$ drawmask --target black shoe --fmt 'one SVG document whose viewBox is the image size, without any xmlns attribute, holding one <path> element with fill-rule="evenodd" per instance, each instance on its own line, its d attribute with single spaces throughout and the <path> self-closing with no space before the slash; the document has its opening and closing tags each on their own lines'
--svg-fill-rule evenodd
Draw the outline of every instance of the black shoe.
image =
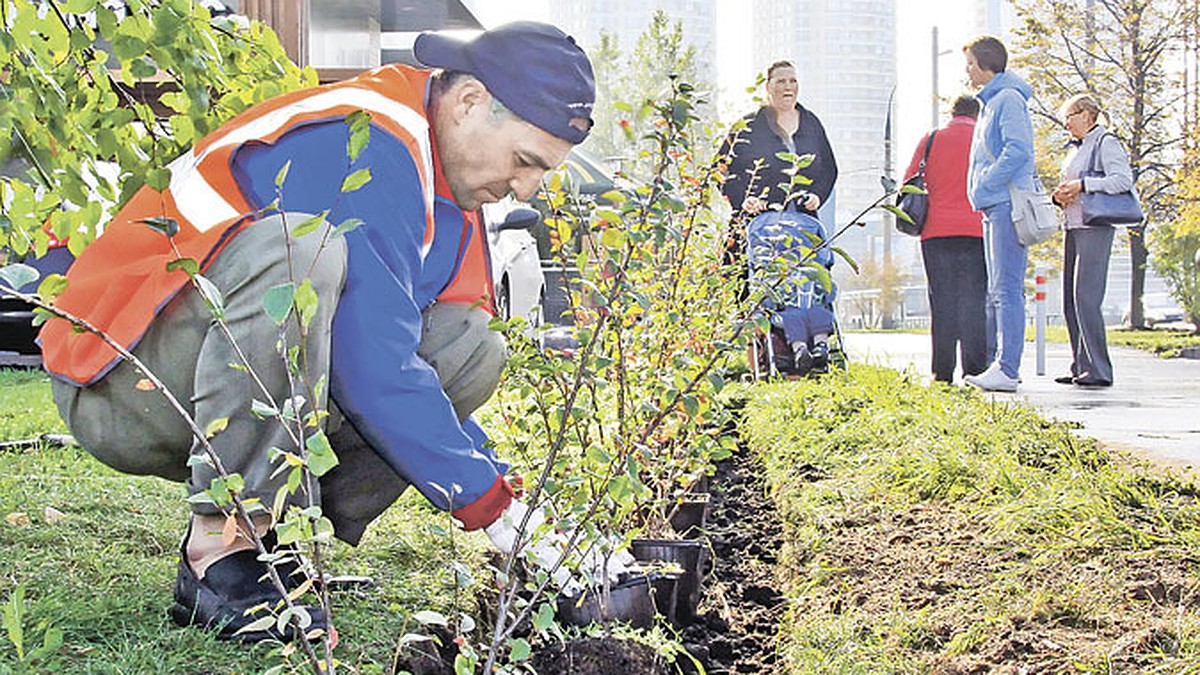
<svg viewBox="0 0 1200 675">
<path fill-rule="evenodd" d="M 1096 379 L 1084 376 L 1073 378 L 1073 385 L 1083 388 L 1105 388 L 1113 386 L 1111 381 Z"/>
<path fill-rule="evenodd" d="M 811 351 L 812 359 L 812 368 L 817 371 L 824 372 L 828 371 L 829 359 L 829 348 L 827 343 L 823 342 L 817 342 L 813 347 Z"/>
<path fill-rule="evenodd" d="M 282 633 L 274 623 L 265 629 L 237 633 L 240 629 L 268 615 L 270 611 L 278 612 L 283 600 L 267 576 L 266 564 L 257 560 L 257 551 L 247 550 L 236 552 L 209 565 L 203 579 L 198 579 L 187 560 L 185 535 L 174 589 L 175 603 L 170 612 L 172 618 L 179 626 L 196 626 L 217 631 L 217 638 L 247 642 L 260 642 L 265 640 L 292 641 L 303 634 L 290 623 Z M 293 562 L 279 565 L 277 569 L 287 587 L 292 588 L 302 583 L 302 575 L 294 573 L 299 567 Z M 302 632 L 308 634 L 315 630 L 327 630 L 328 623 L 322 609 L 305 607 L 312 621 Z M 247 615 L 245 610 L 265 604 L 267 609 Z"/>
<path fill-rule="evenodd" d="M 1054 382 L 1060 384 L 1074 384 L 1076 379 L 1074 375 L 1065 375 L 1054 378 Z"/>
</svg>

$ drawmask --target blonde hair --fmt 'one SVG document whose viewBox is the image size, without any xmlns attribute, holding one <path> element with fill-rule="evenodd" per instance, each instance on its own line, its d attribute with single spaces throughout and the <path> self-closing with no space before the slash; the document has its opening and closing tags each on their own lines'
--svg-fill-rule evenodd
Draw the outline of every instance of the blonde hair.
<svg viewBox="0 0 1200 675">
<path fill-rule="evenodd" d="M 1086 93 L 1081 93 L 1073 96 L 1066 101 L 1060 108 L 1059 115 L 1064 121 L 1068 115 L 1077 111 L 1083 111 L 1090 114 L 1094 123 L 1099 122 L 1102 114 L 1104 117 L 1104 121 L 1108 122 L 1108 115 L 1101 107 L 1097 99 L 1093 95 Z"/>
</svg>

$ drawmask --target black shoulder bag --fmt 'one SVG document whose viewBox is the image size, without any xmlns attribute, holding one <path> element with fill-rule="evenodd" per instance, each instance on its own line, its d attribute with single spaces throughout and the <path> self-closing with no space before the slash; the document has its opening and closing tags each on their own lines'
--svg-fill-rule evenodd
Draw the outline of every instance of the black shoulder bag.
<svg viewBox="0 0 1200 675">
<path fill-rule="evenodd" d="M 897 207 L 910 218 L 911 223 L 897 216 L 896 227 L 901 233 L 913 236 L 920 236 L 925 222 L 928 210 L 928 195 L 926 191 L 925 170 L 934 137 L 937 131 L 935 128 L 928 136 L 925 144 L 923 156 L 919 164 L 917 173 L 906 181 L 903 185 L 919 188 L 921 192 L 902 191 L 897 199 Z"/>
</svg>

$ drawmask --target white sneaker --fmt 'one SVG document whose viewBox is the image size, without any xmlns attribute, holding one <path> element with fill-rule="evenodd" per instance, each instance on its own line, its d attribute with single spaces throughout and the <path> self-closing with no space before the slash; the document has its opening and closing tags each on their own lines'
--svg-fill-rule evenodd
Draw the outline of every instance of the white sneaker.
<svg viewBox="0 0 1200 675">
<path fill-rule="evenodd" d="M 989 368 L 979 375 L 969 375 L 964 377 L 964 381 L 985 391 L 1016 392 L 1019 379 L 1009 377 L 1003 373 L 997 363 L 993 363 Z"/>
</svg>

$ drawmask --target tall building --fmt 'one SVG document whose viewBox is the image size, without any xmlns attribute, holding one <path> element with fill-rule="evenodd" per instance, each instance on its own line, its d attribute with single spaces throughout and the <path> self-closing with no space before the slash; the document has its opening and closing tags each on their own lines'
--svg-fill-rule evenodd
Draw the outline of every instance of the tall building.
<svg viewBox="0 0 1200 675">
<path fill-rule="evenodd" d="M 838 225 L 844 224 L 882 194 L 880 178 L 886 171 L 885 127 L 897 77 L 896 14 L 895 0 L 796 0 L 788 3 L 775 0 L 753 0 L 751 7 L 753 34 L 751 42 L 755 66 L 761 70 L 776 60 L 787 59 L 796 64 L 800 88 L 799 103 L 815 112 L 824 124 L 841 172 L 836 187 Z M 881 211 L 875 209 L 866 219 L 866 230 L 853 228 L 840 244 L 856 256 L 880 255 L 885 243 L 892 243 Z M 897 147 L 893 141 L 891 161 L 893 175 L 903 170 L 910 149 Z"/>
<path fill-rule="evenodd" d="M 697 75 L 702 82 L 716 82 L 716 2 L 712 0 L 557 0 L 549 6 L 548 20 L 576 38 L 586 50 L 598 45 L 601 31 L 616 35 L 622 54 L 632 53 L 638 38 L 650 24 L 652 16 L 659 10 L 664 11 L 672 22 L 680 21 L 684 41 L 687 45 L 695 48 Z"/>
</svg>

